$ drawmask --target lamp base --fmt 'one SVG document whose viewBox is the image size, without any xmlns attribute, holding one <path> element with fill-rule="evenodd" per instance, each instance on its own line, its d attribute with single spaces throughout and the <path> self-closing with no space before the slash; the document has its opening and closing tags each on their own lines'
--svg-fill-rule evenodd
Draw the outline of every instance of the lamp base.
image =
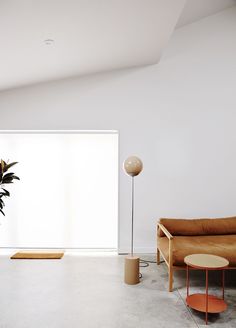
<svg viewBox="0 0 236 328">
<path fill-rule="evenodd" d="M 128 256 L 126 257 L 125 258 L 125 265 L 124 282 L 127 284 L 132 285 L 137 284 L 140 282 L 139 275 L 139 257 L 132 256 Z"/>
</svg>

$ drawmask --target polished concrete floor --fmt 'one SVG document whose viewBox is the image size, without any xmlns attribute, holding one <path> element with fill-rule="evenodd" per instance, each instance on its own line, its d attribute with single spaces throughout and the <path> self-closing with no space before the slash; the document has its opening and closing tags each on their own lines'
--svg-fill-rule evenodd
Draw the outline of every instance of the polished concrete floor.
<svg viewBox="0 0 236 328">
<path fill-rule="evenodd" d="M 200 327 L 204 326 L 204 315 L 187 308 L 185 304 L 185 272 L 178 272 L 175 279 L 175 290 L 171 293 L 167 292 L 167 272 L 165 264 L 158 265 L 152 264 L 147 268 L 141 268 L 143 277 L 139 285 L 130 286 L 123 283 L 123 268 L 124 258 L 113 254 L 87 255 L 72 253 L 67 253 L 62 260 L 10 260 L 8 256 L 2 256 L 0 264 L 0 328 L 129 328 Z M 230 272 L 227 276 L 226 298 L 230 307 L 222 315 L 210 315 L 209 322 L 210 327 L 236 327 L 236 294 L 234 273 Z M 204 285 L 204 277 L 201 272 L 192 272 L 191 277 L 192 291 L 201 290 Z M 216 274 L 210 278 L 214 292 L 219 290 Z M 153 260 L 153 256 L 147 254 L 144 258 Z"/>
</svg>

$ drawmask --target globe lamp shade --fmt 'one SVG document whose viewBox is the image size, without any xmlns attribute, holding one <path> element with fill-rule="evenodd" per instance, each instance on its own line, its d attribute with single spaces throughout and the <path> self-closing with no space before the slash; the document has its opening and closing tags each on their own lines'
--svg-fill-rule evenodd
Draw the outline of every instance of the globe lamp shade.
<svg viewBox="0 0 236 328">
<path fill-rule="evenodd" d="M 124 169 L 125 172 L 129 175 L 133 177 L 139 175 L 143 168 L 143 164 L 141 160 L 138 157 L 134 156 L 130 156 L 125 160 L 123 165 Z"/>
</svg>

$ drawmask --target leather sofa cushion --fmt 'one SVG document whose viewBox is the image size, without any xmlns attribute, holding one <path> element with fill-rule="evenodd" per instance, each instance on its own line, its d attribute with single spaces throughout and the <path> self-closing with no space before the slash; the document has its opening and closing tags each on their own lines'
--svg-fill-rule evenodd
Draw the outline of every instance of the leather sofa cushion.
<svg viewBox="0 0 236 328">
<path fill-rule="evenodd" d="M 211 254 L 221 256 L 225 258 L 230 262 L 229 266 L 236 266 L 236 235 L 214 235 L 210 236 L 175 236 L 172 241 L 173 241 L 173 265 L 178 266 L 184 266 L 184 257 L 188 255 L 195 254 Z M 169 260 L 169 241 L 167 237 L 159 237 L 159 247 L 161 251 L 167 260 Z"/>
<path fill-rule="evenodd" d="M 208 219 L 176 219 L 162 218 L 159 222 L 164 225 L 169 232 L 174 236 L 189 236 L 212 235 L 219 235 L 236 234 L 236 217 L 228 217 L 230 218 Z M 164 236 L 163 232 L 159 230 L 159 236 Z"/>
</svg>

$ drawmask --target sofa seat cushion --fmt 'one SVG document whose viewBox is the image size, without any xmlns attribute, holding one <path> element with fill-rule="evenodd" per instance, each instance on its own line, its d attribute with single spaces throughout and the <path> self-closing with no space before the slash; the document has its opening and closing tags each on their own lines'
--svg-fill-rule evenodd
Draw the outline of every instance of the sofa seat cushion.
<svg viewBox="0 0 236 328">
<path fill-rule="evenodd" d="M 230 262 L 229 266 L 236 266 L 236 235 L 210 235 L 208 236 L 175 236 L 173 239 L 173 265 L 177 266 L 181 266 L 185 265 L 184 260 L 185 256 L 193 254 L 211 254 L 221 256 L 225 258 Z M 161 251 L 167 260 L 169 260 L 169 241 L 167 237 L 159 237 L 159 247 Z"/>
</svg>

